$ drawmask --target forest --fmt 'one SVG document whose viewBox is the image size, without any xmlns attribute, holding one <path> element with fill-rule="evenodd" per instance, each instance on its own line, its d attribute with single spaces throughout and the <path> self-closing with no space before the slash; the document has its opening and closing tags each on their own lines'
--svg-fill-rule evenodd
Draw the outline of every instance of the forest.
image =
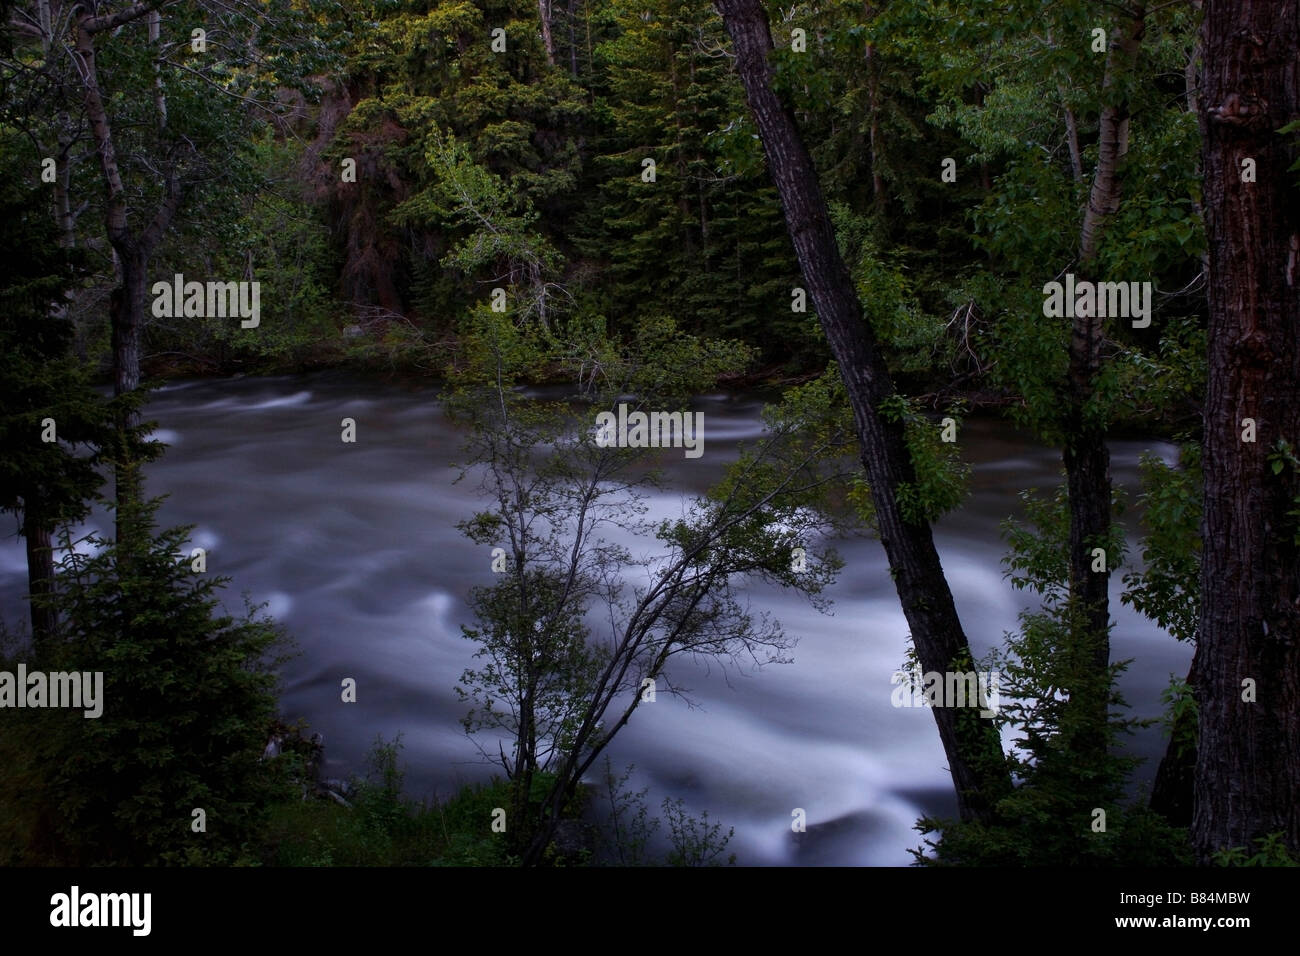
<svg viewBox="0 0 1300 956">
<path fill-rule="evenodd" d="M 1298 0 L 700 0 L 0 0 L 0 512 L 0 866 L 1293 866 L 1300 857 L 1300 8 Z"/>
</svg>

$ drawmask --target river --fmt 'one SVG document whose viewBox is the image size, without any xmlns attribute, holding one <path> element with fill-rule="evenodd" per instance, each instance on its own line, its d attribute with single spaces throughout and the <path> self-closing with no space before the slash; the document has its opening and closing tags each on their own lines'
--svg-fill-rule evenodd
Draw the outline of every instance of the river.
<svg viewBox="0 0 1300 956">
<path fill-rule="evenodd" d="M 157 391 L 145 412 L 171 447 L 147 472 L 149 493 L 170 495 L 159 515 L 166 524 L 195 524 L 193 544 L 208 549 L 208 572 L 232 577 L 225 604 L 238 612 L 243 590 L 288 628 L 302 652 L 285 667 L 282 712 L 325 734 L 329 777 L 358 771 L 374 739 L 402 734 L 407 789 L 416 797 L 442 796 L 491 774 L 461 730 L 455 686 L 475 649 L 459 632 L 470 620 L 464 597 L 488 577 L 488 557 L 454 528 L 478 506 L 472 481 L 454 484 L 459 434 L 441 413 L 435 390 L 388 385 L 332 372 L 298 376 L 176 382 Z M 955 803 L 931 712 L 892 706 L 890 677 L 904 659 L 907 632 L 879 542 L 860 536 L 835 543 L 847 564 L 829 593 L 833 614 L 819 614 L 798 596 L 770 589 L 752 593 L 754 611 L 770 611 L 799 642 L 792 662 L 741 673 L 677 662 L 674 680 L 692 689 L 693 708 L 666 693 L 638 710 L 610 748 L 616 770 L 635 763 L 634 787 L 646 786 L 652 812 L 666 795 L 736 830 L 730 848 L 744 865 L 903 865 L 920 839 L 911 827 L 922 812 L 950 813 Z M 936 537 L 962 620 L 978 655 L 1000 641 L 1030 600 L 1004 580 L 999 522 L 1019 510 L 1018 490 L 1059 482 L 1059 456 L 1001 421 L 977 420 L 965 424 L 958 440 L 974 471 L 969 501 L 937 525 Z M 738 443 L 759 436 L 761 399 L 749 394 L 717 394 L 698 399 L 706 421 L 706 453 L 700 459 L 665 457 L 668 493 L 652 495 L 650 518 L 679 513 L 681 498 L 716 480 Z M 1185 675 L 1192 651 L 1118 601 L 1122 572 L 1112 576 L 1113 657 L 1134 659 L 1120 686 L 1135 716 L 1156 717 L 1170 673 Z M 0 547 L 0 607 L 10 628 L 24 615 L 25 569 L 21 539 L 6 537 Z M 1136 499 L 1138 455 L 1148 449 L 1171 461 L 1175 448 L 1163 442 L 1112 442 L 1112 477 Z M 1157 727 L 1127 737 L 1129 751 L 1148 758 L 1135 782 L 1149 781 L 1164 745 Z M 793 808 L 805 809 L 809 831 L 797 839 L 789 826 Z M 357 422 L 357 443 L 340 442 L 340 419 Z M 340 681 L 357 679 L 357 703 L 341 702 Z M 1136 508 L 1125 515 L 1134 556 Z M 103 513 L 88 526 L 103 529 Z"/>
</svg>

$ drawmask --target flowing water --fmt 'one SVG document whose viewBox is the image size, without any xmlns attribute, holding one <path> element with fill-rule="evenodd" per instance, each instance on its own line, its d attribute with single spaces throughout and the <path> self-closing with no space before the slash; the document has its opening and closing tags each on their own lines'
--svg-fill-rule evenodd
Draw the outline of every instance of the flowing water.
<svg viewBox="0 0 1300 956">
<path fill-rule="evenodd" d="M 193 545 L 208 549 L 208 572 L 232 577 L 225 604 L 237 612 L 244 590 L 290 630 L 302 653 L 285 667 L 282 712 L 325 734 L 329 777 L 360 771 L 372 742 L 402 733 L 407 789 L 415 796 L 443 795 L 492 774 L 458 724 L 464 710 L 453 691 L 475 648 L 459 631 L 471 622 L 464 600 L 471 587 L 490 582 L 489 556 L 454 528 L 480 504 L 472 480 L 453 485 L 460 437 L 441 412 L 435 393 L 324 373 L 305 376 L 175 383 L 157 391 L 146 412 L 171 448 L 147 470 L 150 493 L 171 495 L 159 513 L 164 524 L 194 524 Z M 652 812 L 666 795 L 736 830 L 730 849 L 746 864 L 900 865 L 920 840 L 912 825 L 922 812 L 951 813 L 955 803 L 931 712 L 892 706 L 891 676 L 904 662 L 907 632 L 879 542 L 861 536 L 835 543 L 847 564 L 829 593 L 835 604 L 829 616 L 811 609 L 801 597 L 772 589 L 752 592 L 754 611 L 770 611 L 798 641 L 792 662 L 741 672 L 678 661 L 673 682 L 690 688 L 693 707 L 665 693 L 638 710 L 610 748 L 616 770 L 635 763 L 634 787 L 646 786 Z M 1019 510 L 1018 490 L 1059 482 L 1059 456 L 999 421 L 973 421 L 959 435 L 963 454 L 975 468 L 968 502 L 937 525 L 937 541 L 963 622 L 978 656 L 1000 641 L 1030 600 L 1004 580 L 999 522 Z M 652 496 L 650 518 L 678 514 L 683 496 L 703 490 L 734 456 L 737 444 L 761 434 L 759 396 L 733 394 L 704 396 L 705 454 L 697 459 L 665 455 L 668 492 Z M 1120 685 L 1136 716 L 1156 717 L 1170 673 L 1185 675 L 1191 651 L 1119 603 L 1120 573 L 1112 577 L 1113 657 L 1135 659 Z M 21 540 L 7 536 L 0 547 L 0 606 L 10 628 L 24 615 L 25 569 Z M 1147 449 L 1171 460 L 1175 449 L 1164 442 L 1113 442 L 1112 477 L 1135 497 L 1138 455 Z M 1164 745 L 1158 728 L 1129 737 L 1129 750 L 1148 759 L 1135 779 L 1149 781 Z M 808 832 L 796 840 L 790 825 L 794 807 L 806 811 Z M 357 703 L 340 702 L 340 681 L 357 680 Z M 356 444 L 339 440 L 344 416 L 357 420 Z M 102 513 L 88 527 L 105 528 Z"/>
</svg>

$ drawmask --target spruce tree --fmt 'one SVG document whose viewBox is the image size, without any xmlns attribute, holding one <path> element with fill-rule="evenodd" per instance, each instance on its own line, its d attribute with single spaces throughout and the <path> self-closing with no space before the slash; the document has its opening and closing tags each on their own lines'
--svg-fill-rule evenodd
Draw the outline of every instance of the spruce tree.
<svg viewBox="0 0 1300 956">
<path fill-rule="evenodd" d="M 0 275 L 0 417 L 0 510 L 17 515 L 26 545 L 30 594 L 37 596 L 48 593 L 53 577 L 51 534 L 60 524 L 84 517 L 102 479 L 95 466 L 101 448 L 111 435 L 111 420 L 105 403 L 91 388 L 85 368 L 72 353 L 74 326 L 56 307 L 73 274 L 76 257 L 61 245 L 54 221 L 44 209 L 42 189 L 7 177 L 0 187 Z M 46 601 L 32 603 L 33 638 L 44 641 L 56 626 L 53 609 Z M 4 149 L 2 154 L 17 160 L 20 150 Z"/>
<path fill-rule="evenodd" d="M 65 617 L 56 642 L 34 663 L 50 671 L 102 672 L 101 715 L 87 718 L 80 709 L 6 710 L 8 745 L 18 753 L 25 782 L 24 792 L 0 792 L 0 804 L 38 811 L 27 832 L 26 861 L 76 865 L 232 864 L 250 862 L 276 785 L 271 768 L 259 760 L 277 709 L 276 652 L 284 637 L 274 623 L 249 606 L 239 617 L 226 613 L 218 598 L 226 579 L 195 571 L 186 542 L 190 528 L 155 529 L 159 499 L 128 504 L 116 520 L 122 539 L 88 538 L 80 549 L 69 539 L 54 595 Z"/>
</svg>

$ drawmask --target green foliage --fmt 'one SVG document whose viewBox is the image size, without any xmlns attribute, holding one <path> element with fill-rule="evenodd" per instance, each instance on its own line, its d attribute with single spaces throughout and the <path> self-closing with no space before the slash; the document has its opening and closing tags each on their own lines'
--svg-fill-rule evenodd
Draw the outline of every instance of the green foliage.
<svg viewBox="0 0 1300 956">
<path fill-rule="evenodd" d="M 1019 496 L 1026 515 L 1023 521 L 1008 519 L 1001 525 L 1009 544 L 1009 554 L 1004 559 L 1010 582 L 1018 589 L 1028 589 L 1043 595 L 1050 607 L 1059 608 L 1068 600 L 1068 565 L 1069 505 L 1065 482 L 1057 486 L 1050 498 L 1039 496 L 1036 488 L 1024 490 Z M 1113 570 L 1123 564 L 1126 548 L 1122 525 L 1112 521 L 1108 538 L 1084 542 L 1087 549 L 1100 548 L 1105 550 L 1108 569 Z M 1117 487 L 1112 493 L 1112 514 L 1118 514 L 1124 502 L 1124 492 Z"/>
<path fill-rule="evenodd" d="M 61 246 L 53 220 L 41 208 L 40 191 L 14 178 L 7 178 L 0 186 L 0 218 L 5 224 L 0 243 L 0 388 L 0 510 L 24 514 L 49 531 L 59 523 L 81 519 L 102 480 L 95 466 L 101 449 L 111 445 L 115 409 L 92 390 L 89 372 L 73 353 L 74 328 L 65 314 L 67 302 L 64 295 L 77 279 L 76 265 L 81 258 Z M 7 138 L 0 146 L 0 156 L 19 162 L 35 162 L 35 158 Z M 46 420 L 52 419 L 57 441 L 45 442 Z"/>
<path fill-rule="evenodd" d="M 887 420 L 904 422 L 904 438 L 914 471 L 914 481 L 900 483 L 898 490 L 899 503 L 905 519 L 914 523 L 931 522 L 959 505 L 966 496 L 970 467 L 962 461 L 956 442 L 942 442 L 940 430 L 933 422 L 916 411 L 912 402 L 896 394 L 881 406 L 881 413 Z"/>
<path fill-rule="evenodd" d="M 1045 790 L 1025 790 L 1017 787 L 1017 799 L 999 804 L 999 812 L 1020 822 L 1015 826 L 979 824 L 924 818 L 916 826 L 923 833 L 941 833 L 940 841 L 924 840 L 925 848 L 912 850 L 917 865 L 1000 867 L 1071 867 L 1112 867 L 1189 866 L 1193 859 L 1185 830 L 1171 827 L 1163 818 L 1149 810 L 1141 800 L 1131 805 L 1113 804 L 1106 806 L 1106 833 L 1091 832 L 1092 809 L 1064 799 L 1047 799 Z M 1065 793 L 1064 787 L 1053 791 L 1058 797 Z"/>
<path fill-rule="evenodd" d="M 1147 808 L 1144 800 L 1127 801 L 1124 786 L 1137 761 L 1118 752 L 1118 738 L 1147 722 L 1121 716 L 1124 703 L 1114 686 L 1128 662 L 1116 662 L 1099 671 L 1093 660 L 1082 613 L 1069 595 L 1066 550 L 1069 522 L 1064 489 L 1059 487 L 1051 499 L 1038 498 L 1032 491 L 1021 493 L 1028 520 L 1004 524 L 1011 550 L 1005 561 L 1013 585 L 1040 595 L 1041 609 L 1020 613 L 1020 629 L 983 660 L 981 669 L 998 674 L 999 706 L 991 719 L 1000 732 L 1012 732 L 1013 744 L 1007 757 L 1015 787 L 996 802 L 990 822 L 964 822 L 925 817 L 916 825 L 921 834 L 937 834 L 912 853 L 919 865 L 1025 866 L 1030 865 L 1180 865 L 1192 861 L 1186 834 Z M 1097 715 L 1074 701 L 1104 700 L 1107 720 L 1100 727 Z M 1096 545 L 1106 547 L 1109 561 L 1119 561 L 1123 539 L 1117 538 Z M 1105 810 L 1105 830 L 1093 829 L 1096 809 Z M 1174 711 L 1193 705 L 1181 699 Z"/>
<path fill-rule="evenodd" d="M 260 325 L 245 329 L 237 318 L 208 316 L 154 319 L 147 338 L 151 348 L 182 366 L 196 366 L 199 371 L 234 369 L 263 372 L 338 361 L 343 351 L 340 317 L 344 308 L 333 293 L 338 266 L 323 208 L 312 201 L 294 172 L 302 162 L 301 148 L 282 143 L 264 133 L 249 145 L 249 174 L 258 178 L 260 186 L 232 199 L 228 219 L 216 224 L 218 255 L 206 255 L 208 275 L 196 275 L 192 265 L 196 251 L 192 242 L 184 242 L 171 254 L 160 258 L 156 274 L 184 273 L 187 279 L 257 280 L 260 284 Z M 208 244 L 214 237 L 205 234 L 198 242 Z"/>
<path fill-rule="evenodd" d="M 890 360 L 891 370 L 901 375 L 924 373 L 951 366 L 955 358 L 956 343 L 946 334 L 946 321 L 927 313 L 915 296 L 907 275 L 906 250 L 895 250 L 887 256 L 881 252 L 881 241 L 872 234 L 872 220 L 856 214 L 844 203 L 834 203 L 831 210 L 842 251 L 850 267 L 865 314 Z"/>
<path fill-rule="evenodd" d="M 1204 370 L 1203 350 L 1195 348 L 1205 306 L 1197 285 L 1204 240 L 1198 213 L 1197 126 L 1182 100 L 1182 72 L 1195 39 L 1196 14 L 1176 6 L 1147 12 L 1140 59 L 1102 91 L 1105 57 L 1088 50 L 1091 27 L 1113 25 L 1113 13 L 1100 18 L 1081 4 L 1056 4 L 1048 11 L 1026 2 L 972 11 L 948 0 L 926 0 L 892 9 L 885 18 L 914 48 L 933 107 L 932 123 L 959 133 L 967 154 L 962 169 L 976 163 L 989 185 L 969 204 L 970 244 L 983 255 L 962 271 L 985 325 L 976 339 L 992 384 L 1013 396 L 1012 416 L 1050 443 L 1063 444 L 1071 427 L 1065 381 L 1071 323 L 1042 316 L 1043 284 L 1078 270 L 1079 233 L 1097 160 L 1097 118 L 1103 106 L 1123 96 L 1129 115 L 1118 212 L 1106 220 L 1096 260 L 1085 267 L 1106 280 L 1153 281 L 1157 311 L 1151 331 L 1136 331 L 1113 319 L 1106 322 L 1107 356 L 1084 411 L 1085 420 L 1101 427 L 1124 419 L 1148 428 L 1152 415 L 1188 416 Z M 945 23 L 945 31 L 916 36 L 922 23 Z"/>
<path fill-rule="evenodd" d="M 1280 128 L 1277 132 L 1284 135 L 1289 134 L 1300 134 L 1300 119 L 1289 123 Z M 1300 155 L 1287 170 L 1291 172 L 1300 172 Z M 1300 176 L 1295 179 L 1295 186 L 1300 189 Z"/>
<path fill-rule="evenodd" d="M 663 0 L 612 8 L 611 36 L 597 45 L 595 55 L 601 86 L 595 105 L 599 134 L 592 196 L 574 245 L 599 270 L 598 307 L 626 330 L 655 312 L 673 315 L 699 335 L 743 336 L 770 360 L 787 361 L 821 351 L 802 314 L 791 312 L 791 289 L 801 283 L 776 196 L 764 172 L 761 152 L 738 82 L 724 58 L 709 51 L 728 42 L 720 20 L 710 5 L 681 5 Z M 643 159 L 656 161 L 656 182 L 641 180 Z"/>
<path fill-rule="evenodd" d="M 1063 484 L 1058 486 L 1050 499 L 1039 496 L 1036 489 L 1024 489 L 1018 494 L 1026 515 L 1024 521 L 1006 520 L 1002 526 L 1009 545 L 1009 553 L 1004 562 L 1008 569 L 1008 578 L 1016 589 L 1031 589 L 1059 601 L 1064 598 L 1068 576 L 1068 550 L 1061 544 L 1068 539 L 1069 519 L 1067 493 Z"/>
<path fill-rule="evenodd" d="M 874 527 L 874 506 L 859 463 L 861 451 L 839 368 L 833 362 L 819 378 L 786 390 L 780 403 L 764 409 L 764 422 L 777 433 L 790 438 L 781 448 L 808 456 L 808 461 L 825 470 L 815 487 L 819 509 L 840 501 L 852 507 L 858 524 Z M 881 406 L 881 414 L 889 420 L 904 422 L 904 436 L 916 479 L 901 485 L 898 493 L 905 517 L 912 521 L 931 521 L 958 506 L 965 497 L 971 468 L 961 460 L 957 444 L 943 442 L 940 427 L 916 410 L 915 403 L 897 394 Z M 958 422 L 959 408 L 947 410 Z M 731 478 L 718 487 L 731 488 Z M 749 482 L 750 472 L 739 471 Z"/>
<path fill-rule="evenodd" d="M 326 156 L 333 184 L 328 187 L 342 223 L 344 246 L 343 286 L 346 296 L 358 305 L 399 313 L 412 309 L 428 319 L 421 330 L 445 332 L 454 316 L 498 282 L 497 271 L 476 272 L 490 248 L 468 236 L 484 224 L 455 212 L 468 210 L 447 189 L 459 185 L 498 188 L 507 204 L 535 210 L 547 220 L 537 239 L 550 244 L 567 232 L 561 223 L 573 215 L 581 197 L 575 191 L 582 168 L 581 135 L 588 110 L 579 87 L 563 71 L 548 65 L 536 25 L 537 6 L 525 0 L 436 0 L 359 0 L 355 16 L 368 41 L 351 45 L 346 71 L 350 87 L 359 92 L 355 104 L 336 104 L 347 113 L 333 131 Z M 357 183 L 337 182 L 338 164 L 345 156 L 357 161 Z M 493 52 L 489 30 L 500 26 L 506 33 L 506 52 Z"/>
<path fill-rule="evenodd" d="M 653 525 L 643 520 L 645 488 L 659 485 L 654 462 L 661 451 L 603 440 L 598 417 L 628 405 L 634 410 L 690 414 L 689 399 L 747 357 L 748 349 L 684 334 L 669 319 L 650 320 L 625 340 L 608 334 L 601 319 L 581 313 L 544 326 L 480 308 L 470 314 L 461 366 L 450 370 L 447 407 L 468 429 L 463 477 L 475 470 L 487 508 L 459 525 L 479 545 L 499 549 L 496 583 L 473 590 L 469 600 L 477 622 L 463 633 L 479 645 L 480 666 L 464 672 L 459 693 L 471 707 L 464 724 L 470 736 L 487 735 L 484 757 L 499 763 L 514 787 L 512 847 L 534 853 L 558 818 L 558 807 L 575 797 L 581 776 L 637 708 L 642 681 L 661 678 L 670 659 L 685 652 L 722 660 L 777 660 L 788 643 L 778 623 L 753 619 L 736 593 L 745 579 L 768 580 L 815 597 L 839 566 L 817 543 L 829 524 L 822 514 L 831 478 L 822 472 L 844 438 L 824 442 L 825 422 L 806 435 L 800 424 L 818 419 L 825 406 L 774 413 L 772 435 L 742 456 L 719 485 L 684 509 L 682 518 Z M 523 376 L 549 365 L 577 383 L 581 401 L 540 401 L 517 388 Z M 611 537 L 615 531 L 637 533 L 661 543 L 657 552 L 635 557 Z M 536 778 L 554 774 L 541 807 L 527 805 Z M 711 845 L 716 835 L 708 828 L 683 835 L 684 845 Z M 794 547 L 806 548 L 807 568 L 793 569 Z M 625 584 L 634 568 L 644 583 Z"/>
<path fill-rule="evenodd" d="M 1100 739 L 1092 716 L 1069 704 L 1071 696 L 1095 694 L 1098 675 L 1072 648 L 1070 621 L 1064 613 L 1022 613 L 1020 633 L 1008 636 L 1006 648 L 990 655 L 980 666 L 999 674 L 1000 705 L 993 720 L 1000 731 L 1010 730 L 1016 735 L 1009 759 L 1016 786 L 996 803 L 991 822 L 965 822 L 927 817 L 917 822 L 918 832 L 937 835 L 912 852 L 918 865 L 1011 866 L 1122 866 L 1185 865 L 1192 861 L 1186 834 L 1147 808 L 1145 799 L 1127 800 L 1124 783 L 1137 761 L 1116 753 L 1117 738 L 1142 722 L 1112 715 Z M 1113 686 L 1125 663 L 1111 665 L 1101 677 L 1111 689 L 1107 698 L 1112 709 L 1124 706 Z M 1105 832 L 1093 830 L 1095 808 L 1105 810 Z"/>
<path fill-rule="evenodd" d="M 1114 232 L 1115 241 L 1108 243 L 1100 266 L 1108 275 L 1141 276 L 1177 275 L 1186 271 L 1188 260 L 1198 260 L 1205 251 L 1205 234 L 1199 213 L 1200 185 L 1196 171 L 1199 160 L 1197 118 L 1187 111 L 1165 109 L 1151 115 L 1143 136 L 1132 140 L 1124 168 L 1137 191 L 1125 202 L 1108 228 Z"/>
<path fill-rule="evenodd" d="M 1175 759 L 1183 759 L 1193 756 L 1196 748 L 1199 709 L 1192 689 L 1185 679 L 1171 674 L 1169 687 L 1161 694 L 1161 701 L 1165 706 L 1165 713 L 1162 719 L 1165 736 L 1170 739 L 1169 755 Z"/>
<path fill-rule="evenodd" d="M 1142 456 L 1140 470 L 1143 489 L 1138 501 L 1143 510 L 1143 523 L 1147 532 L 1142 541 L 1143 569 L 1129 572 L 1124 578 L 1125 589 L 1121 599 L 1158 624 L 1179 640 L 1194 640 L 1199 617 L 1202 492 L 1202 479 L 1199 444 L 1181 445 L 1179 467 L 1168 466 L 1158 457 L 1148 454 Z"/>
<path fill-rule="evenodd" d="M 429 862 L 432 866 L 502 866 L 517 865 L 519 859 L 511 855 L 508 835 L 491 832 L 492 815 L 495 808 L 509 808 L 515 805 L 513 799 L 516 788 L 506 781 L 494 779 L 490 784 L 464 787 L 458 794 L 437 810 L 443 838 L 445 842 L 441 854 Z"/>
<path fill-rule="evenodd" d="M 1271 471 L 1274 476 L 1280 476 L 1293 487 L 1300 487 L 1300 461 L 1293 446 L 1285 438 L 1278 438 L 1268 456 Z M 1291 496 L 1292 507 L 1286 511 L 1286 524 L 1290 526 L 1293 545 L 1300 545 L 1300 490 Z"/>
<path fill-rule="evenodd" d="M 8 730 L 28 753 L 36 786 L 23 794 L 5 793 L 5 803 L 20 799 L 42 809 L 23 854 L 67 865 L 233 864 L 251 862 L 275 781 L 259 760 L 276 708 L 275 650 L 284 638 L 270 619 L 256 617 L 252 606 L 238 619 L 222 612 L 216 595 L 225 580 L 193 573 L 183 550 L 188 528 L 154 531 L 155 502 L 127 505 L 118 515 L 123 540 L 111 541 L 94 536 L 75 543 L 67 539 L 55 599 L 64 616 L 57 642 L 28 667 L 55 671 L 103 672 L 102 716 L 88 720 L 79 710 L 4 711 Z M 193 808 L 206 811 L 207 833 L 191 832 Z"/>
<path fill-rule="evenodd" d="M 637 866 L 654 865 L 650 850 L 651 842 L 660 825 L 660 820 L 649 816 L 649 810 L 644 800 L 649 788 L 633 792 L 626 785 L 636 767 L 629 765 L 621 776 L 615 776 L 608 754 L 604 760 L 603 783 L 609 803 L 609 811 L 605 827 L 607 838 L 606 855 L 614 864 L 622 866 Z"/>
<path fill-rule="evenodd" d="M 582 620 L 582 606 L 565 600 L 567 577 L 548 568 L 528 566 L 518 573 L 506 575 L 498 585 L 477 588 L 470 594 L 470 608 L 481 627 L 462 627 L 464 636 L 478 645 L 474 658 L 483 662 L 478 668 L 466 670 L 456 691 L 461 701 L 473 704 L 462 721 L 467 735 L 516 731 L 524 737 L 516 744 L 530 758 L 523 768 L 516 761 L 504 762 L 503 768 L 511 778 L 516 772 L 546 771 L 570 754 L 608 655 L 601 648 L 589 646 L 589 632 Z"/>
<path fill-rule="evenodd" d="M 665 797 L 661 804 L 668 827 L 669 850 L 660 864 L 650 854 L 651 841 L 663 822 L 660 818 L 650 816 L 644 800 L 648 787 L 632 793 L 626 785 L 635 767 L 629 766 L 620 777 L 615 776 L 607 756 L 604 765 L 604 783 L 609 802 L 609 814 L 605 824 L 608 837 L 607 855 L 614 864 L 623 866 L 662 865 L 681 867 L 721 866 L 726 847 L 734 835 L 734 826 L 723 835 L 721 823 L 710 823 L 707 809 L 697 818 L 685 810 L 684 800 Z M 727 855 L 725 863 L 736 864 L 736 854 Z"/>
<path fill-rule="evenodd" d="M 89 121 L 86 66 L 76 53 L 78 15 L 54 15 L 44 36 L 33 12 L 26 15 L 32 29 L 6 30 L 21 51 L 0 65 L 0 123 L 31 138 L 37 160 L 15 168 L 36 170 L 41 157 L 58 158 L 56 182 L 42 187 L 48 197 L 33 207 L 60 220 L 62 242 L 83 251 L 90 269 L 70 287 L 69 311 L 84 341 L 105 346 L 108 293 L 124 279 L 118 258 L 128 247 L 145 256 L 146 290 L 154 279 L 224 269 L 220 279 L 259 278 L 245 273 L 266 266 L 268 321 L 257 334 L 225 339 L 229 328 L 191 321 L 151 328 L 147 300 L 144 316 L 146 357 L 165 367 L 219 368 L 235 349 L 238 359 L 280 359 L 308 301 L 322 297 L 319 277 L 303 267 L 312 251 L 304 230 L 287 230 L 279 209 L 280 246 L 266 233 L 258 237 L 253 206 L 275 187 L 256 153 L 272 127 L 282 136 L 319 92 L 313 81 L 334 69 L 341 33 L 329 25 L 341 8 L 335 0 L 307 6 L 295 0 L 266 0 L 251 7 L 199 0 L 166 3 L 97 5 L 96 11 L 124 18 L 117 27 L 94 35 L 97 92 L 107 113 L 97 131 L 111 134 L 111 149 L 97 148 Z M 201 55 L 190 46 L 195 23 L 207 30 L 207 48 Z M 98 153 L 115 162 L 112 180 Z M 270 262 L 258 255 L 271 246 Z M 150 9 L 163 14 L 151 24 Z M 112 361 L 103 350 L 94 359 Z"/>
<path fill-rule="evenodd" d="M 1252 855 L 1247 847 L 1233 847 L 1218 851 L 1213 856 L 1213 861 L 1216 865 L 1224 867 L 1293 867 L 1300 866 L 1300 862 L 1293 857 L 1288 849 L 1284 833 L 1279 831 L 1253 841 L 1259 849 Z"/>
<path fill-rule="evenodd" d="M 720 858 L 734 835 L 734 827 L 728 828 L 727 833 L 722 835 L 722 823 L 710 823 L 707 809 L 697 818 L 686 812 L 682 798 L 675 800 L 666 797 L 661 805 L 667 819 L 672 848 L 667 857 L 668 865 L 678 867 L 722 866 Z M 726 859 L 726 863 L 735 865 L 736 857 L 733 852 Z"/>
<path fill-rule="evenodd" d="M 972 211 L 970 217 L 975 230 L 975 244 L 1013 275 L 1036 277 L 1031 283 L 1038 286 L 1054 277 L 1053 272 L 1043 275 L 1047 263 L 1068 262 L 1075 252 L 1077 231 L 1061 227 L 1063 215 L 1073 219 L 1078 190 L 1047 157 L 1036 151 L 1028 151 L 1025 155 L 1008 160 L 995 191 L 987 196 L 983 204 Z M 1040 297 L 1038 317 L 1042 321 Z"/>
<path fill-rule="evenodd" d="M 513 312 L 521 319 L 537 314 L 546 321 L 546 298 L 561 263 L 560 256 L 547 240 L 533 228 L 538 216 L 526 192 L 474 161 L 467 146 L 436 128 L 428 131 L 426 159 L 434 179 L 432 185 L 394 209 L 393 220 L 398 223 L 418 222 L 442 227 L 459 236 L 441 264 L 483 284 L 500 284 L 517 300 Z"/>
<path fill-rule="evenodd" d="M 389 743 L 378 737 L 367 756 L 365 776 L 354 777 L 347 788 L 348 807 L 328 799 L 303 799 L 294 793 L 273 805 L 266 840 L 266 863 L 274 866 L 492 866 L 508 864 L 504 836 L 491 832 L 491 812 L 495 806 L 508 806 L 508 787 L 498 781 L 485 786 L 468 786 L 444 802 L 416 802 L 403 793 L 404 772 L 400 767 L 401 733 Z"/>
<path fill-rule="evenodd" d="M 1204 395 L 1207 369 L 1206 332 L 1201 318 L 1172 316 L 1164 322 L 1157 348 L 1125 348 L 1114 358 L 1112 386 L 1117 417 L 1131 427 L 1146 430 L 1162 425 L 1175 433 L 1181 428 L 1192 429 L 1200 425 L 1200 397 Z"/>
<path fill-rule="evenodd" d="M 990 378 L 993 384 L 1016 397 L 1009 414 L 1016 423 L 1034 430 L 1043 441 L 1062 444 L 1067 436 L 1059 421 L 1063 402 L 1062 386 L 1068 369 L 1069 327 L 1063 322 L 1052 322 L 1043 318 L 1041 287 L 1023 283 L 1004 287 L 994 278 L 971 284 L 981 295 L 987 313 L 996 317 L 986 337 L 993 366 Z"/>
</svg>

